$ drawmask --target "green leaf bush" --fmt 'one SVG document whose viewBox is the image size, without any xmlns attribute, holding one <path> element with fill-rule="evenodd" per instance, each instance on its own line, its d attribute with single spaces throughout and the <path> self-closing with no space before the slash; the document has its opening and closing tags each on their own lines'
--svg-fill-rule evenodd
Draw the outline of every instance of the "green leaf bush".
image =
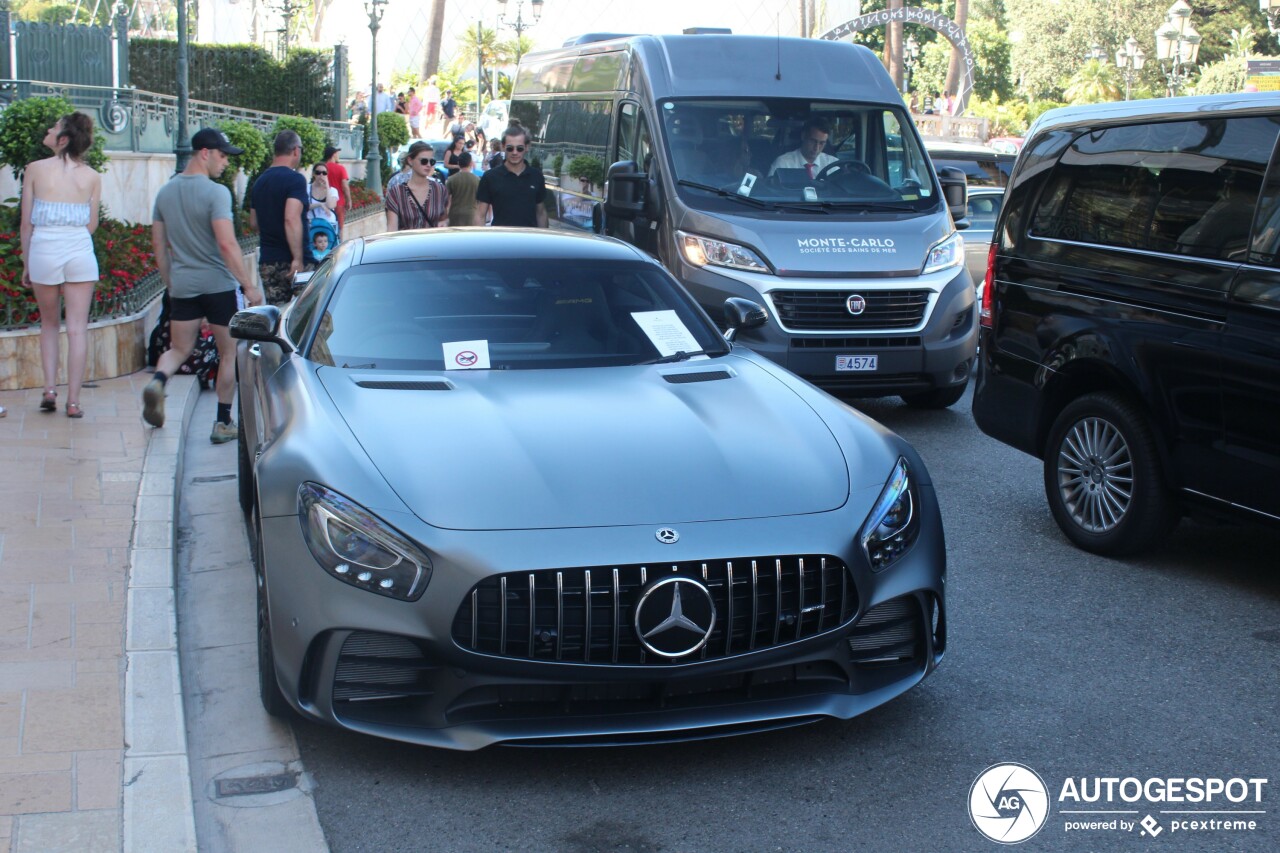
<svg viewBox="0 0 1280 853">
<path fill-rule="evenodd" d="M 74 105 L 62 97 L 28 98 L 14 102 L 0 111 L 0 165 L 9 165 L 19 179 L 29 163 L 49 157 L 53 153 L 41 143 L 49 128 L 65 115 L 75 111 Z M 84 156 L 85 162 L 100 173 L 105 170 L 106 158 L 104 151 L 105 138 L 95 124 L 94 143 Z"/>
<path fill-rule="evenodd" d="M 238 172 L 242 170 L 251 181 L 261 170 L 262 164 L 270 159 L 270 145 L 264 134 L 249 122 L 233 120 L 223 120 L 214 126 L 223 131 L 233 145 L 244 150 L 243 154 L 229 157 L 229 164 L 218 181 L 227 186 L 235 199 L 235 183 Z"/>
<path fill-rule="evenodd" d="M 302 159 L 300 165 L 304 168 L 318 162 L 323 154 L 323 149 L 327 142 L 324 132 L 310 119 L 299 116 L 281 116 L 273 125 L 266 137 L 267 152 L 263 164 L 263 169 L 268 165 L 273 156 L 274 139 L 278 133 L 284 130 L 292 130 L 298 133 L 303 145 Z"/>
</svg>

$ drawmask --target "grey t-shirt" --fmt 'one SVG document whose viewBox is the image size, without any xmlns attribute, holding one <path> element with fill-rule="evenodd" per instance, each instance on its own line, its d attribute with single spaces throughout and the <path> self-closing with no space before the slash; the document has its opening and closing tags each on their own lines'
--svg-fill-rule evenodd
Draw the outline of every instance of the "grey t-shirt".
<svg viewBox="0 0 1280 853">
<path fill-rule="evenodd" d="M 229 189 L 205 176 L 180 174 L 174 177 L 160 189 L 153 204 L 153 221 L 163 223 L 171 258 L 171 297 L 185 298 L 234 290 L 239 284 L 227 267 L 218 248 L 211 224 L 216 219 L 233 220 L 231 196 Z"/>
</svg>

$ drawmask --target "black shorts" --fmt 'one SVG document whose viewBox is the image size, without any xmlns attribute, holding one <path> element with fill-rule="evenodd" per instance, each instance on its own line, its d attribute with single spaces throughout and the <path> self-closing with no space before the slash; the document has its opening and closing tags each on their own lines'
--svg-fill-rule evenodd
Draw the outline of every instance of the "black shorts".
<svg viewBox="0 0 1280 853">
<path fill-rule="evenodd" d="M 228 326 L 232 317 L 238 310 L 236 291 L 234 289 L 216 293 L 199 295 L 194 297 L 184 298 L 170 297 L 170 320 L 175 321 L 187 321 L 205 319 L 212 325 Z"/>
</svg>

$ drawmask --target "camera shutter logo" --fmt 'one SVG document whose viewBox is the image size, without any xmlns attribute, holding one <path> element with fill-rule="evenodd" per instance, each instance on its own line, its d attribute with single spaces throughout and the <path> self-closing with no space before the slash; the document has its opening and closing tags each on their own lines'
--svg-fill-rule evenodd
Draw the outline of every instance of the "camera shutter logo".
<svg viewBox="0 0 1280 853">
<path fill-rule="evenodd" d="M 1014 763 L 1003 763 L 991 766 L 977 777 L 970 790 L 968 805 L 971 819 L 976 829 L 990 840 L 1004 844 L 1017 844 L 1034 836 L 1046 823 L 1049 811 L 1048 790 L 1042 778 L 1033 770 L 1023 765 Z"/>
</svg>

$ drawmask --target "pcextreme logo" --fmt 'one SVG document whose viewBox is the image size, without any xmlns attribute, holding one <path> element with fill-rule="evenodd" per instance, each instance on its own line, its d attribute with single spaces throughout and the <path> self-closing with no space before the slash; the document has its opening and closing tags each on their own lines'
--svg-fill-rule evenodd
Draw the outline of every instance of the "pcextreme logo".
<svg viewBox="0 0 1280 853">
<path fill-rule="evenodd" d="M 1150 840 L 1187 833 L 1203 836 L 1240 835 L 1256 831 L 1265 818 L 1264 795 L 1269 779 L 1256 777 L 1202 777 L 1068 776 L 1057 791 L 1057 812 L 1063 833 L 1129 832 Z M 968 803 L 970 816 L 975 828 L 990 840 L 1004 844 L 1017 844 L 1032 837 L 1051 821 L 1049 790 L 1042 777 L 1028 766 L 1004 762 L 985 769 L 971 786 Z"/>
</svg>

